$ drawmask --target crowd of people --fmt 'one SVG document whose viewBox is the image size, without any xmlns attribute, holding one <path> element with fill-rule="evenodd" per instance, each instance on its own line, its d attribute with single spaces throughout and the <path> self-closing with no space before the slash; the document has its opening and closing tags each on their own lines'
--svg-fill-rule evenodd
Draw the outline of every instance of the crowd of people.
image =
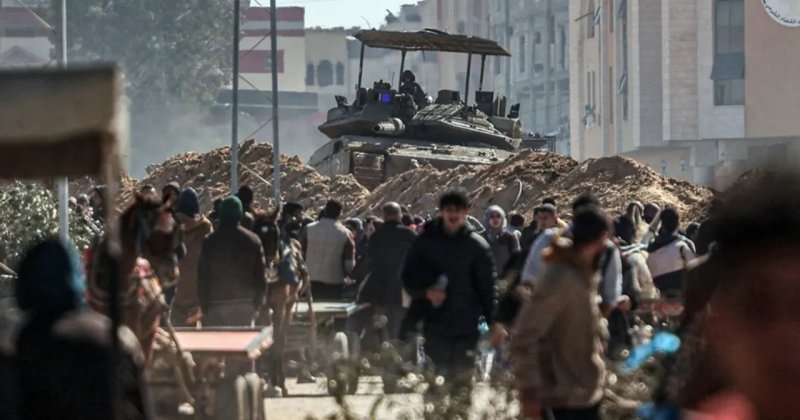
<svg viewBox="0 0 800 420">
<path fill-rule="evenodd" d="M 298 203 L 287 203 L 271 212 L 255 208 L 253 190 L 244 185 L 233 195 L 215 201 L 213 210 L 204 216 L 196 190 L 171 183 L 159 191 L 152 185 L 141 186 L 138 194 L 160 199 L 171 211 L 182 232 L 180 280 L 165 291 L 174 325 L 239 326 L 270 322 L 286 328 L 284 305 L 302 293 L 312 293 L 315 300 L 353 300 L 368 304 L 367 317 L 383 317 L 389 339 L 404 342 L 423 336 L 425 353 L 452 393 L 470 394 L 481 322 L 490 326 L 490 342 L 511 366 L 524 418 L 599 419 L 608 362 L 618 360 L 632 344 L 630 329 L 634 311 L 642 299 L 681 299 L 686 303 L 680 332 L 686 343 L 668 376 L 660 404 L 703 411 L 706 401 L 722 392 L 726 403 L 745 400 L 756 418 L 791 418 L 791 404 L 768 392 L 767 375 L 780 377 L 787 388 L 796 388 L 794 376 L 798 364 L 785 361 L 780 352 L 798 344 L 794 335 L 797 317 L 790 308 L 797 296 L 794 284 L 799 221 L 794 211 L 800 207 L 800 193 L 780 193 L 772 183 L 761 184 L 714 204 L 708 220 L 687 224 L 674 208 L 632 201 L 615 218 L 607 215 L 591 192 L 578 196 L 565 212 L 554 199 L 546 199 L 534 209 L 532 221 L 494 204 L 485 209 L 482 223 L 469 215 L 473 210 L 468 194 L 457 189 L 440 196 L 437 216 L 428 220 L 411 213 L 399 203 L 385 202 L 379 215 L 344 219 L 345 208 L 333 199 L 321 209 L 306 209 Z M 59 277 L 64 284 L 57 287 L 41 279 L 49 275 L 31 269 L 31 258 L 44 251 L 35 249 L 23 262 L 20 285 L 31 278 L 64 295 L 56 314 L 48 312 L 31 322 L 48 322 L 81 306 L 75 283 L 78 274 Z M 90 223 L 102 224 L 105 208 L 102 187 L 91 197 L 79 197 L 72 205 Z M 19 303 L 22 310 L 44 310 L 20 287 Z M 350 325 L 369 342 L 371 322 Z M 64 259 L 64 270 L 73 273 L 69 255 L 46 249 Z M 277 385 L 284 388 L 281 366 L 272 369 Z M 786 175 L 774 182 L 797 186 L 796 177 Z M 764 259 L 755 264 L 753 253 L 757 251 Z M 765 323 L 786 329 L 758 328 Z M 298 287 L 306 279 L 310 287 Z"/>
</svg>

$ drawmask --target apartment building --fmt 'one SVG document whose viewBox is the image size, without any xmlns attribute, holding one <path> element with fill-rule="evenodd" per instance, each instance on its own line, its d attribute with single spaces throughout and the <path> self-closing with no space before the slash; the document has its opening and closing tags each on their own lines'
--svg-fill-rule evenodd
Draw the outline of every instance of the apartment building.
<svg viewBox="0 0 800 420">
<path fill-rule="evenodd" d="M 487 36 L 501 43 L 514 56 L 510 59 L 495 57 L 487 69 L 487 86 L 496 92 L 505 94 L 511 103 L 521 103 L 520 116 L 526 131 L 557 135 L 560 153 L 569 154 L 570 120 L 569 115 L 570 105 L 570 17 L 569 12 L 570 0 L 490 0 L 487 5 Z"/>
<path fill-rule="evenodd" d="M 571 155 L 577 159 L 618 154 L 630 156 L 669 176 L 720 188 L 727 186 L 740 174 L 766 158 L 785 156 L 800 143 L 800 121 L 791 115 L 800 103 L 796 73 L 800 59 L 790 52 L 792 45 L 800 45 L 800 28 L 793 24 L 792 9 L 779 0 L 752 1 L 736 0 L 579 0 L 570 9 L 571 90 L 570 119 L 572 131 Z"/>
</svg>

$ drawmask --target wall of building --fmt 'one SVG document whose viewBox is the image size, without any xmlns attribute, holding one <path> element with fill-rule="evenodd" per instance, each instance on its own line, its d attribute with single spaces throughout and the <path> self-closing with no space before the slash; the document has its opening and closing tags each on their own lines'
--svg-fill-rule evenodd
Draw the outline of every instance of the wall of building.
<svg viewBox="0 0 800 420">
<path fill-rule="evenodd" d="M 697 92 L 697 16 L 696 12 L 697 0 L 671 0 L 662 2 L 662 36 L 663 48 L 662 52 L 663 98 L 663 136 L 665 140 L 697 140 L 698 125 Z"/>
<path fill-rule="evenodd" d="M 797 114 L 800 109 L 800 56 L 797 52 L 797 47 L 800 43 L 800 28 L 783 26 L 768 16 L 760 1 L 745 1 L 745 69 L 746 135 L 751 138 L 786 137 L 800 137 L 800 119 Z"/>
<path fill-rule="evenodd" d="M 250 7 L 245 11 L 242 26 L 243 35 L 240 39 L 240 74 L 247 82 L 240 82 L 240 89 L 247 90 L 254 90 L 271 91 L 271 78 L 270 57 L 271 41 L 268 36 L 271 30 L 269 16 L 269 9 L 264 7 Z M 304 9 L 300 7 L 282 7 L 277 9 L 278 84 L 281 91 L 305 92 L 305 66 L 306 62 L 304 18 Z"/>
<path fill-rule="evenodd" d="M 37 21 L 31 13 L 24 8 L 20 7 L 18 3 L 8 2 L 0 4 L 0 66 L 39 66 L 52 64 L 53 60 L 50 57 L 53 46 L 49 38 L 50 31 Z"/>
<path fill-rule="evenodd" d="M 349 97 L 354 96 L 357 72 L 353 73 L 350 68 L 350 63 L 348 59 L 347 37 L 358 31 L 354 29 L 317 29 L 306 29 L 305 38 L 306 60 L 302 72 L 304 76 L 305 90 L 325 95 L 343 95 Z M 320 79 L 320 73 L 327 72 L 329 67 L 333 72 L 330 82 L 326 78 Z M 341 75 L 338 73 L 341 68 Z"/>
</svg>

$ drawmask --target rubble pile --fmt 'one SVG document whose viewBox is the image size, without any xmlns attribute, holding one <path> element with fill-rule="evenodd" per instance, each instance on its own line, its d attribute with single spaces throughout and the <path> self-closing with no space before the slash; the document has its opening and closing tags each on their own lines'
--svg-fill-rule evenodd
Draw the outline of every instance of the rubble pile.
<svg viewBox="0 0 800 420">
<path fill-rule="evenodd" d="M 619 214 L 632 199 L 675 207 L 687 221 L 703 217 L 712 194 L 711 190 L 685 182 L 665 177 L 628 158 L 616 157 L 592 159 L 579 163 L 570 158 L 552 154 L 533 152 L 524 152 L 508 160 L 488 166 L 459 167 L 447 170 L 440 170 L 427 166 L 396 176 L 377 188 L 355 212 L 360 215 L 377 214 L 383 201 L 394 200 L 407 207 L 413 212 L 424 215 L 436 213 L 437 197 L 446 190 L 457 187 L 465 189 L 473 201 L 473 215 L 480 216 L 483 210 L 491 204 L 497 204 L 505 209 L 517 211 L 530 220 L 533 209 L 546 197 L 554 197 L 562 209 L 568 209 L 569 203 L 581 193 L 591 192 L 598 196 L 604 208 L 613 215 Z"/>
<path fill-rule="evenodd" d="M 173 180 L 185 187 L 192 187 L 197 190 L 200 196 L 201 210 L 207 213 L 212 209 L 214 199 L 223 197 L 229 194 L 230 166 L 230 147 L 224 147 L 205 153 L 190 152 L 177 155 L 159 165 L 152 165 L 147 168 L 147 175 L 139 184 L 150 184 L 160 188 Z M 342 201 L 346 208 L 355 208 L 369 192 L 350 175 L 335 177 L 331 179 L 320 174 L 304 163 L 296 156 L 290 157 L 281 155 L 281 188 L 283 200 L 297 202 L 310 209 L 321 208 L 327 200 L 334 197 Z M 262 208 L 271 208 L 273 204 L 272 169 L 273 149 L 270 144 L 249 140 L 240 145 L 239 156 L 239 185 L 249 185 L 254 191 L 256 199 L 254 206 Z"/>
<path fill-rule="evenodd" d="M 311 216 L 329 199 L 335 198 L 344 204 L 346 214 L 362 216 L 379 213 L 385 201 L 397 201 L 415 214 L 426 216 L 436 214 L 439 195 L 451 188 L 462 188 L 468 192 L 473 202 L 473 215 L 480 217 L 485 208 L 493 204 L 518 212 L 531 221 L 533 209 L 548 197 L 554 198 L 564 212 L 568 211 L 570 202 L 581 193 L 592 192 L 599 198 L 604 208 L 613 216 L 622 212 L 629 201 L 636 200 L 675 207 L 687 221 L 703 218 L 712 195 L 711 190 L 685 182 L 665 177 L 631 159 L 619 156 L 587 160 L 579 163 L 568 157 L 546 153 L 526 151 L 498 164 L 479 166 L 461 166 L 441 171 L 427 165 L 393 177 L 370 192 L 358 183 L 352 175 L 336 176 L 332 179 L 320 174 L 296 157 L 281 156 L 281 187 L 283 200 L 299 202 L 308 208 Z M 210 212 L 214 199 L 229 195 L 230 163 L 230 148 L 224 147 L 205 153 L 190 152 L 177 155 L 159 165 L 148 166 L 146 178 L 136 181 L 125 175 L 121 179 L 120 202 L 127 202 L 138 185 L 151 184 L 159 189 L 172 180 L 197 190 L 200 196 L 202 212 Z M 255 207 L 268 208 L 273 207 L 272 168 L 273 150 L 270 144 L 248 140 L 239 147 L 240 185 L 247 184 L 253 188 L 256 198 Z M 73 180 L 73 194 L 90 192 L 94 183 L 87 179 Z"/>
<path fill-rule="evenodd" d="M 712 190 L 688 182 L 666 177 L 627 157 L 614 156 L 586 160 L 561 177 L 554 180 L 543 193 L 543 197 L 554 197 L 565 206 L 581 193 L 591 191 L 599 198 L 603 207 L 613 215 L 623 212 L 627 203 L 633 200 L 656 203 L 663 208 L 669 206 L 677 209 L 685 222 L 701 219 L 706 215 L 713 194 Z"/>
</svg>

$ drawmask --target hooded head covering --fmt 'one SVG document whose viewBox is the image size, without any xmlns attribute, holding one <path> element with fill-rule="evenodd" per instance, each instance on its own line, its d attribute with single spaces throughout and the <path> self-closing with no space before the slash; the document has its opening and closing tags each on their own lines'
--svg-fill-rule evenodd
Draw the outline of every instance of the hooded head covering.
<svg viewBox="0 0 800 420">
<path fill-rule="evenodd" d="M 501 207 L 496 205 L 492 205 L 486 209 L 484 216 L 484 224 L 485 230 L 487 235 L 490 240 L 494 240 L 505 230 L 507 226 L 507 222 L 506 215 L 504 211 Z M 502 222 L 501 226 L 498 228 L 493 228 L 490 223 L 490 219 L 492 214 L 499 214 L 501 218 Z"/>
<path fill-rule="evenodd" d="M 242 185 L 234 196 L 238 197 L 241 202 L 244 211 L 250 211 L 254 198 L 254 193 L 251 187 L 247 185 Z"/>
<path fill-rule="evenodd" d="M 21 262 L 16 285 L 16 291 L 18 304 L 21 309 L 36 314 L 42 314 L 57 316 L 69 311 L 77 309 L 84 305 L 85 283 L 77 255 L 71 247 L 67 247 L 60 240 L 47 240 L 36 245 L 27 252 Z"/>
<path fill-rule="evenodd" d="M 179 196 L 178 207 L 178 212 L 179 212 L 191 218 L 193 218 L 200 213 L 200 208 L 198 196 L 197 192 L 192 188 L 190 187 L 183 190 Z"/>
<path fill-rule="evenodd" d="M 224 222 L 237 222 L 241 220 L 243 216 L 243 209 L 241 201 L 235 196 L 229 196 L 224 199 L 221 203 L 219 213 L 220 220 Z"/>
</svg>

